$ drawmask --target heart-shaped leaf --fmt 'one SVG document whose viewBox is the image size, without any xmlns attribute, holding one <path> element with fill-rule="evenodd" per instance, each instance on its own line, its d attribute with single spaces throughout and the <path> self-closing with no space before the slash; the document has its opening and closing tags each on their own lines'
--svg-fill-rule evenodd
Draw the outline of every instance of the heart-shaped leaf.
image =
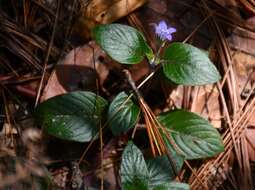
<svg viewBox="0 0 255 190">
<path fill-rule="evenodd" d="M 217 82 L 221 78 L 218 71 L 205 52 L 189 44 L 174 42 L 165 50 L 163 58 L 164 59 L 163 68 L 164 73 L 167 78 L 178 84 L 189 85 L 201 85 L 213 83 Z"/>
<path fill-rule="evenodd" d="M 119 62 L 125 64 L 135 64 L 141 62 L 146 55 L 150 61 L 153 57 L 153 53 L 151 49 L 147 44 L 144 37 L 141 33 L 132 27 L 126 25 L 116 24 L 111 24 L 107 25 L 100 25 L 94 28 L 93 33 L 96 41 L 101 47 L 110 57 Z"/>
<path fill-rule="evenodd" d="M 188 190 L 190 189 L 188 184 L 175 182 L 168 182 L 170 183 L 163 184 L 158 186 L 153 189 L 154 190 Z"/>
<path fill-rule="evenodd" d="M 224 151 L 224 146 L 220 135 L 214 127 L 206 120 L 198 115 L 194 113 L 181 110 L 176 110 L 171 112 L 167 112 L 160 115 L 159 119 L 162 125 L 166 127 L 165 130 L 170 138 L 172 139 L 177 147 L 176 151 L 185 157 L 185 159 L 194 159 L 210 157 L 214 156 L 220 152 Z M 172 143 L 168 141 L 167 143 Z"/>
<path fill-rule="evenodd" d="M 149 175 L 146 164 L 142 152 L 131 142 L 129 142 L 124 151 L 123 150 L 120 172 L 122 187 L 125 190 L 133 189 L 136 190 L 140 190 L 138 189 L 144 190 L 148 190 L 149 186 Z"/>
<path fill-rule="evenodd" d="M 52 98 L 47 100 L 36 107 L 35 115 L 46 131 L 50 134 L 57 137 L 65 140 L 69 140 L 81 142 L 87 142 L 91 140 L 95 137 L 98 132 L 99 128 L 99 123 L 101 119 L 101 115 L 103 111 L 107 105 L 107 101 L 101 97 L 91 92 L 81 91 L 77 92 L 72 92 L 67 94 L 56 96 Z"/>
<path fill-rule="evenodd" d="M 135 104 L 134 104 L 132 100 L 128 98 L 127 94 L 124 92 L 120 92 L 115 98 L 110 105 L 108 111 L 108 115 L 109 125 L 114 135 L 116 136 L 122 133 L 135 126 L 139 118 L 140 112 L 140 108 Z"/>
</svg>

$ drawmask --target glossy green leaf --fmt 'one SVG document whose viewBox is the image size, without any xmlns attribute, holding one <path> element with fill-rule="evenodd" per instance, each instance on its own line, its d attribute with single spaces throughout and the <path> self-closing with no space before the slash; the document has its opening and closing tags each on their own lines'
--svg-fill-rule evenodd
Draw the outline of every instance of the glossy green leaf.
<svg viewBox="0 0 255 190">
<path fill-rule="evenodd" d="M 133 103 L 132 99 L 128 99 L 128 95 L 124 92 L 120 92 L 115 98 L 110 105 L 108 111 L 108 115 L 109 125 L 114 135 L 116 136 L 122 133 L 135 126 L 139 118 L 140 113 L 140 109 L 137 105 Z"/>
<path fill-rule="evenodd" d="M 172 168 L 171 164 L 168 159 L 167 156 L 159 156 L 155 158 L 148 161 L 147 164 L 148 169 L 150 178 L 150 187 L 154 187 L 159 185 L 167 183 L 171 180 L 172 180 L 176 177 L 174 173 L 174 169 Z M 175 167 L 178 173 L 180 171 L 184 161 L 184 159 L 180 156 L 175 153 L 174 153 L 172 157 L 173 157 L 173 161 L 175 164 L 174 168 Z"/>
<path fill-rule="evenodd" d="M 142 34 L 134 28 L 126 25 L 118 24 L 110 24 L 108 25 L 100 25 L 94 28 L 93 33 L 96 41 L 101 47 L 110 57 L 119 62 L 125 64 L 135 64 L 141 62 L 146 55 L 150 61 L 153 57 L 153 53 L 151 49 L 147 44 Z"/>
<path fill-rule="evenodd" d="M 140 190 L 147 190 L 149 187 L 149 175 L 146 164 L 142 152 L 131 142 L 129 142 L 127 146 L 125 148 L 122 155 L 122 159 L 121 163 L 120 172 L 122 188 L 125 190 L 133 189 L 136 190 L 142 189 Z"/>
<path fill-rule="evenodd" d="M 184 183 L 172 182 L 168 182 L 170 183 L 163 184 L 158 186 L 153 189 L 154 190 L 188 190 L 190 189 L 188 184 Z"/>
<path fill-rule="evenodd" d="M 87 142 L 91 140 L 98 133 L 99 127 L 99 123 L 101 119 L 101 115 L 107 105 L 107 101 L 101 97 L 91 92 L 80 91 L 78 92 L 73 92 L 66 94 L 57 96 L 47 100 L 44 102 L 38 105 L 35 111 L 35 115 L 44 128 L 49 134 L 62 139 L 75 141 L 82 142 Z"/>
<path fill-rule="evenodd" d="M 142 180 L 138 178 L 134 178 L 132 184 L 130 183 L 123 184 L 122 189 L 125 190 L 149 190 L 148 183 L 147 185 L 146 181 L 142 181 Z"/>
<path fill-rule="evenodd" d="M 201 85 L 214 83 L 221 79 L 220 75 L 218 71 L 205 52 L 189 44 L 174 42 L 165 50 L 163 58 L 164 59 L 163 68 L 164 73 L 167 78 L 178 84 L 189 85 Z"/>
<path fill-rule="evenodd" d="M 177 190 L 177 187 L 182 187 L 181 184 L 173 183 L 168 183 L 176 177 L 171 166 L 170 162 L 166 156 L 159 156 L 155 158 L 148 160 L 147 163 L 145 162 L 141 151 L 131 142 L 129 142 L 122 154 L 122 159 L 120 172 L 122 185 L 122 189 L 127 190 L 151 190 L 155 189 L 162 190 L 167 189 L 169 187 L 175 188 Z M 177 172 L 180 171 L 183 164 L 184 159 L 178 155 L 172 149 L 172 156 L 176 165 Z"/>
<path fill-rule="evenodd" d="M 210 157 L 214 156 L 220 152 L 224 151 L 224 146 L 220 135 L 214 127 L 206 120 L 200 116 L 194 113 L 181 110 L 176 110 L 171 112 L 167 112 L 160 115 L 159 119 L 163 126 L 165 126 L 167 132 L 174 142 L 178 149 L 177 152 L 185 157 L 185 159 L 194 159 Z"/>
</svg>

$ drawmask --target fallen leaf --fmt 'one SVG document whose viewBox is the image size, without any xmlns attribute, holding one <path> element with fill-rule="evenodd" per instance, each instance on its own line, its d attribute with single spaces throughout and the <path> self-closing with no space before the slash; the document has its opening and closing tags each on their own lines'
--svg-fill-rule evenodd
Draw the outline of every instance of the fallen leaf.
<svg viewBox="0 0 255 190">
<path fill-rule="evenodd" d="M 73 91 L 81 90 L 96 91 L 97 85 L 96 79 L 99 79 L 99 83 L 102 84 L 108 76 L 109 71 L 107 67 L 103 62 L 107 55 L 102 51 L 100 47 L 96 45 L 94 41 L 89 42 L 91 43 L 85 45 L 81 47 L 78 47 L 69 52 L 65 57 L 58 62 L 48 81 L 47 85 L 44 89 L 43 94 L 41 98 L 41 102 L 45 100 L 58 95 Z"/>
<path fill-rule="evenodd" d="M 235 29 L 234 29 L 233 33 L 228 39 L 230 46 L 231 47 L 234 49 L 244 52 L 251 55 L 255 55 L 255 33 L 247 30 L 241 30 L 237 28 Z M 255 26 L 255 17 L 252 17 L 245 21 L 244 20 L 244 24 L 245 24 L 248 26 Z M 253 27 L 254 28 L 255 30 L 255 27 Z"/>
<path fill-rule="evenodd" d="M 84 3 L 84 8 L 82 11 L 82 15 L 76 22 L 73 30 L 74 34 L 77 34 L 84 39 L 88 39 L 89 38 L 91 34 L 90 32 L 96 25 L 101 24 L 108 24 L 120 19 L 121 18 L 126 16 L 134 11 L 143 5 L 148 0 L 95 0 Z"/>
<path fill-rule="evenodd" d="M 254 163 L 255 159 L 255 129 L 253 126 L 252 128 L 248 128 L 246 131 L 246 137 L 247 141 L 248 153 L 250 161 L 253 161 Z"/>
<path fill-rule="evenodd" d="M 195 112 L 199 114 L 202 114 L 202 116 L 208 119 L 215 128 L 220 128 L 221 126 L 221 116 L 222 118 L 220 105 L 219 98 L 219 94 L 218 89 L 214 86 L 216 85 L 205 85 L 207 86 L 204 86 L 194 87 L 197 88 L 197 93 L 195 96 L 195 91 L 193 91 L 193 99 L 191 109 L 192 112 Z"/>
</svg>

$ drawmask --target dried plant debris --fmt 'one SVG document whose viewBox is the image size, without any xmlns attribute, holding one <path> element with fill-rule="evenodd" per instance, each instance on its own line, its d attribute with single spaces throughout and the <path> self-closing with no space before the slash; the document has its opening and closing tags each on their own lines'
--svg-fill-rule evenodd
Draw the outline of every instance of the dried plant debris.
<svg viewBox="0 0 255 190">
<path fill-rule="evenodd" d="M 254 138 L 255 122 L 254 70 L 255 66 L 255 30 L 254 3 L 250 0 L 195 0 L 76 0 L 72 1 L 56 0 L 14 0 L 10 1 L 2 0 L 0 4 L 0 189 L 100 189 L 104 190 L 133 189 L 197 189 L 241 189 L 250 190 L 254 189 L 255 153 L 255 142 Z M 194 63 L 193 68 L 199 63 L 205 67 L 212 66 L 198 81 L 200 73 L 186 67 L 186 63 Z M 203 62 L 193 58 L 192 54 L 198 54 Z M 195 131 L 204 129 L 200 134 Z M 56 132 L 56 127 L 63 130 Z M 38 113 L 41 118 L 37 121 Z M 209 159 L 203 157 L 214 156 Z M 172 54 L 175 49 L 179 50 Z"/>
<path fill-rule="evenodd" d="M 41 141 L 41 133 L 39 130 L 32 128 L 28 128 L 22 132 L 22 135 L 18 141 L 15 147 L 7 148 L 6 149 L 6 145 L 1 145 L 1 155 L 0 160 L 1 158 L 0 166 L 1 170 L 0 171 L 1 179 L 0 186 L 1 188 L 6 187 L 11 187 L 22 188 L 25 184 L 29 188 L 42 188 L 43 184 L 50 185 L 47 180 L 50 176 L 45 166 L 47 160 L 44 154 L 43 147 Z"/>
<path fill-rule="evenodd" d="M 57 95 L 63 94 L 67 92 L 75 91 L 80 90 L 84 90 L 96 92 L 98 84 L 102 85 L 108 76 L 109 70 L 104 63 L 106 56 L 104 52 L 94 43 L 96 42 L 90 42 L 89 44 L 82 47 L 78 47 L 68 53 L 64 58 L 59 61 L 51 75 L 48 81 L 41 99 L 42 101 Z"/>
</svg>

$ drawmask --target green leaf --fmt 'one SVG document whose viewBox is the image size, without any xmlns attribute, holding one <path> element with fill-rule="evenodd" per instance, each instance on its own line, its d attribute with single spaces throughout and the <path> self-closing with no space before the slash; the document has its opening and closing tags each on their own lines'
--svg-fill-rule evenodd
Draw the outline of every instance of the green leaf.
<svg viewBox="0 0 255 190">
<path fill-rule="evenodd" d="M 120 172 L 122 187 L 125 190 L 132 190 L 130 189 L 137 190 L 146 190 L 148 189 L 149 181 L 149 175 L 146 164 L 142 152 L 131 142 L 129 142 L 127 146 L 125 148 L 122 155 L 122 159 L 121 163 Z"/>
<path fill-rule="evenodd" d="M 147 165 L 145 162 L 141 151 L 131 142 L 129 142 L 122 154 L 122 159 L 120 172 L 122 185 L 122 189 L 127 190 L 150 190 L 154 189 L 163 190 L 169 187 L 179 189 L 176 187 L 182 187 L 181 184 L 175 183 L 168 183 L 176 177 L 173 172 L 172 168 L 168 159 L 166 156 L 159 156 L 147 161 Z M 179 172 L 181 168 L 184 161 L 182 157 L 173 152 L 172 155 L 178 171 Z"/>
<path fill-rule="evenodd" d="M 47 100 L 36 107 L 35 115 L 46 131 L 50 134 L 54 136 L 65 140 L 69 140 L 81 142 L 87 142 L 91 140 L 95 137 L 98 132 L 101 115 L 107 105 L 107 101 L 101 97 L 91 92 L 82 91 L 78 92 L 73 92 L 66 94 L 57 96 Z"/>
<path fill-rule="evenodd" d="M 135 179 L 134 177 L 132 184 L 130 183 L 123 184 L 122 189 L 125 190 L 149 190 L 148 187 L 148 183 L 147 185 L 146 181 L 141 180 L 141 179 L 136 177 Z"/>
<path fill-rule="evenodd" d="M 134 28 L 126 25 L 116 24 L 110 24 L 108 25 L 99 25 L 93 29 L 93 34 L 96 41 L 107 54 L 113 59 L 121 63 L 126 64 L 135 64 L 141 62 L 145 56 L 150 60 L 154 57 L 153 53 L 151 49 L 147 44 L 142 34 Z"/>
<path fill-rule="evenodd" d="M 148 159 L 147 165 L 149 173 L 150 179 L 150 187 L 154 187 L 159 185 L 162 184 L 167 183 L 171 180 L 172 180 L 176 177 L 173 171 L 174 171 L 167 157 L 168 156 L 159 156 L 153 159 L 149 160 Z M 172 152 L 173 161 L 175 164 L 175 166 L 178 173 L 181 170 L 184 160 L 183 158 L 175 153 L 174 155 Z"/>
<path fill-rule="evenodd" d="M 217 82 L 221 78 L 219 73 L 214 65 L 210 60 L 207 54 L 203 51 L 189 44 L 174 42 L 165 50 L 163 58 L 166 63 L 163 64 L 163 71 L 167 78 L 178 84 L 189 85 L 201 85 L 213 83 Z"/>
<path fill-rule="evenodd" d="M 194 113 L 181 110 L 176 110 L 171 112 L 167 112 L 160 115 L 159 119 L 163 126 L 165 126 L 170 138 L 173 140 L 178 149 L 177 152 L 186 157 L 184 159 L 194 159 L 210 157 L 214 156 L 220 152 L 224 151 L 224 146 L 220 135 L 214 127 L 206 120 L 200 116 Z"/>
<path fill-rule="evenodd" d="M 119 135 L 122 133 L 135 126 L 139 118 L 140 113 L 140 109 L 136 104 L 135 105 L 131 99 L 127 99 L 128 97 L 126 93 L 124 92 L 120 92 L 115 98 L 110 105 L 108 111 L 108 115 L 109 125 L 112 131 L 115 136 Z"/>
<path fill-rule="evenodd" d="M 165 184 L 161 185 L 160 185 L 153 189 L 154 190 L 188 190 L 190 189 L 188 184 L 184 183 L 172 182 L 168 183 Z"/>
</svg>

